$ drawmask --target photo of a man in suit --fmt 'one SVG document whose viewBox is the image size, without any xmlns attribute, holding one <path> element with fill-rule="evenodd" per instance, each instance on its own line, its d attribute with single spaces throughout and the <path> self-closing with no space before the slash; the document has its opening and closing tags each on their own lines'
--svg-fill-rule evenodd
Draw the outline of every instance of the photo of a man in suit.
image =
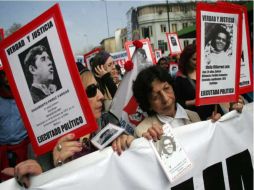
<svg viewBox="0 0 254 190">
<path fill-rule="evenodd" d="M 55 80 L 55 78 L 56 74 L 58 79 L 58 77 L 57 72 L 55 68 L 53 59 L 49 50 L 41 43 L 37 45 L 30 48 L 26 55 L 25 55 L 23 67 L 28 84 L 31 95 L 34 103 L 36 103 L 43 99 L 52 94 L 61 88 L 61 84 Z"/>
</svg>

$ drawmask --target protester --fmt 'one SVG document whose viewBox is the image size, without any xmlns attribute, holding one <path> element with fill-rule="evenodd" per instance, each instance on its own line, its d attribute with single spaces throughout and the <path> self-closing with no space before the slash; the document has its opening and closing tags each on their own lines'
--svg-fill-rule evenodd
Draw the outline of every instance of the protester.
<svg viewBox="0 0 254 190">
<path fill-rule="evenodd" d="M 162 57 L 158 60 L 157 65 L 159 66 L 166 70 L 168 73 L 169 71 L 169 63 L 167 59 L 168 58 Z"/>
<path fill-rule="evenodd" d="M 84 71 L 86 72 L 81 73 L 81 79 L 87 94 L 90 106 L 91 106 L 93 114 L 99 125 L 98 131 L 94 133 L 87 135 L 83 138 L 79 139 L 82 141 L 75 141 L 75 134 L 69 134 L 59 139 L 59 140 L 53 151 L 53 155 L 54 161 L 55 166 L 60 165 L 70 159 L 76 158 L 87 154 L 97 150 L 90 142 L 90 139 L 96 135 L 96 133 L 103 129 L 107 123 L 104 123 L 101 120 L 102 113 L 102 109 L 104 97 L 97 85 L 97 83 L 92 73 L 88 71 Z M 129 147 L 129 141 L 121 141 L 121 139 L 134 139 L 132 136 L 128 137 L 126 134 L 121 135 L 127 137 L 120 137 L 117 141 L 118 143 L 122 143 L 122 147 Z M 120 153 L 122 149 L 118 150 L 121 147 L 114 145 L 113 149 Z M 113 121 L 112 120 L 107 122 L 110 122 L 119 125 L 119 122 Z M 104 124 L 104 126 L 100 125 Z M 116 144 L 116 142 L 113 143 Z"/>
<path fill-rule="evenodd" d="M 79 67 L 81 68 L 80 72 L 80 76 L 88 97 L 88 101 L 91 107 L 94 116 L 97 121 L 99 128 L 95 133 L 89 134 L 81 138 L 77 141 L 73 133 L 68 134 L 59 139 L 56 145 L 53 150 L 53 155 L 54 165 L 58 166 L 66 162 L 76 158 L 90 153 L 96 150 L 98 150 L 91 144 L 90 139 L 106 125 L 110 121 L 102 121 L 102 106 L 104 97 L 97 85 L 97 83 L 92 73 L 83 67 Z M 15 176 L 19 183 L 29 188 L 30 183 L 29 178 L 30 175 L 38 175 L 43 172 L 40 164 L 34 160 L 28 160 L 23 162 L 16 167 L 4 172 L 10 175 Z M 113 141 L 112 146 L 113 150 L 117 152 L 120 156 L 123 150 L 127 149 L 130 145 L 134 138 L 133 136 L 123 134 Z M 113 120 L 110 116 L 112 123 L 116 124 L 116 119 Z"/>
<path fill-rule="evenodd" d="M 181 126 L 195 122 L 200 121 L 199 115 L 195 112 L 183 109 L 181 105 L 176 102 L 176 98 L 174 94 L 173 83 L 172 79 L 165 70 L 160 67 L 156 66 L 152 66 L 145 69 L 139 73 L 136 79 L 133 84 L 133 94 L 135 98 L 142 110 L 146 112 L 149 116 L 142 121 L 135 129 L 135 134 L 139 137 L 143 136 L 150 139 L 158 140 L 163 133 L 162 128 L 162 123 L 169 123 L 172 127 L 176 127 Z M 214 115 L 214 119 L 218 119 L 219 115 Z"/>
<path fill-rule="evenodd" d="M 202 120 L 206 120 L 211 117 L 213 112 L 215 109 L 215 105 L 209 105 L 195 106 L 196 88 L 196 46 L 194 45 L 190 45 L 186 46 L 182 53 L 180 57 L 179 68 L 181 74 L 176 77 L 175 84 L 176 88 L 175 89 L 175 94 L 179 103 L 186 109 L 188 109 L 197 112 Z M 221 105 L 217 105 L 217 112 L 223 115 L 223 111 L 220 106 Z M 242 100 L 239 100 L 242 105 Z"/>
<path fill-rule="evenodd" d="M 28 147 L 29 141 L 27 132 L 25 128 L 15 101 L 12 94 L 9 84 L 4 71 L 0 71 L 0 172 L 5 168 L 10 167 L 15 167 L 18 163 L 27 159 L 28 153 Z M 11 178 L 1 173 L 0 173 L 0 182 Z"/>
<path fill-rule="evenodd" d="M 111 71 L 111 75 L 113 79 L 113 80 L 117 87 L 118 87 L 121 81 L 121 76 L 122 78 L 120 67 L 119 65 L 115 64 Z"/>
<path fill-rule="evenodd" d="M 105 111 L 108 111 L 110 107 L 112 100 L 115 94 L 117 89 L 117 85 L 115 84 L 111 75 L 111 71 L 113 68 L 114 67 L 113 60 L 109 53 L 105 51 L 100 51 L 94 58 L 92 66 L 91 64 L 92 72 L 94 73 L 96 81 L 98 82 L 99 88 L 104 96 L 104 101 Z"/>
</svg>

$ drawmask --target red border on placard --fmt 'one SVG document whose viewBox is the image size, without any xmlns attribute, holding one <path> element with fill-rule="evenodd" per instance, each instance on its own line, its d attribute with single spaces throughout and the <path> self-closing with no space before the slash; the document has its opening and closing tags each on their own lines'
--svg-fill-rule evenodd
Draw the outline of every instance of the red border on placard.
<svg viewBox="0 0 254 190">
<path fill-rule="evenodd" d="M 13 34 L 5 39 L 0 43 L 0 56 L 4 59 L 2 59 L 6 73 L 8 79 L 13 93 L 18 107 L 25 125 L 27 129 L 29 137 L 33 146 L 36 155 L 40 155 L 49 151 L 52 150 L 58 140 L 61 136 L 43 145 L 39 146 L 37 142 L 30 123 L 23 104 L 13 77 L 9 63 L 6 55 L 4 49 L 8 47 L 41 25 L 49 19 L 53 18 L 55 23 L 57 32 L 59 37 L 67 64 L 70 74 L 72 80 L 84 115 L 86 119 L 87 124 L 80 127 L 75 130 L 71 131 L 71 133 L 75 133 L 76 137 L 77 138 L 96 130 L 98 127 L 89 105 L 89 103 L 76 66 L 75 61 L 68 38 L 67 34 L 60 9 L 59 4 L 56 4 L 42 14 Z"/>
<path fill-rule="evenodd" d="M 89 68 L 90 66 L 91 68 L 90 63 L 87 63 L 87 57 L 89 57 L 91 55 L 96 53 L 97 55 L 98 51 L 99 53 L 101 49 L 100 48 L 96 48 L 87 53 L 83 55 L 84 57 L 84 61 L 88 67 L 89 64 Z"/>
<path fill-rule="evenodd" d="M 148 44 L 149 49 L 153 64 L 156 64 L 156 60 L 152 50 L 151 43 L 149 39 L 139 39 L 141 40 L 137 40 L 143 43 L 143 45 L 146 41 Z M 130 54 L 129 47 L 129 46 L 133 45 L 133 41 L 126 41 L 125 44 L 125 49 L 127 53 L 128 57 L 128 60 L 131 60 L 132 58 Z"/>
<path fill-rule="evenodd" d="M 247 9 L 244 5 L 240 5 L 226 2 L 217 2 L 216 4 L 223 6 L 227 6 L 231 8 L 239 9 L 243 12 L 245 19 L 246 32 L 247 42 L 248 57 L 249 61 L 250 83 L 249 85 L 243 87 L 239 87 L 239 94 L 243 94 L 245 93 L 252 92 L 253 90 L 253 74 L 252 65 L 253 65 L 251 53 L 250 36 L 248 21 L 248 18 Z"/>
<path fill-rule="evenodd" d="M 224 95 L 209 97 L 201 98 L 199 97 L 200 87 L 200 78 L 201 70 L 200 72 L 201 58 L 201 26 L 200 22 L 201 18 L 201 11 L 208 11 L 212 12 L 225 13 L 238 14 L 239 18 L 238 26 L 241 26 L 241 27 L 237 27 L 237 49 L 241 49 L 241 44 L 242 34 L 242 14 L 241 10 L 231 9 L 227 7 L 223 7 L 210 4 L 206 3 L 198 2 L 196 8 L 196 34 L 197 56 L 197 67 L 196 74 L 197 72 L 196 89 L 196 105 L 214 104 L 226 102 L 236 102 L 238 98 L 239 94 L 239 90 L 240 70 L 241 53 L 240 51 L 236 51 L 236 66 L 235 87 L 235 94 L 231 95 Z"/>
<path fill-rule="evenodd" d="M 4 29 L 2 28 L 0 28 L 0 34 L 2 41 L 4 38 Z M 3 66 L 4 65 L 0 66 L 0 71 L 3 70 Z M 0 41 L 1 41 L 1 40 L 0 39 Z M 0 61 L 1 61 L 1 60 L 0 59 Z"/>
<path fill-rule="evenodd" d="M 166 32 L 166 37 L 168 42 L 168 46 L 170 51 L 170 55 L 174 56 L 180 54 L 181 54 L 182 50 L 181 46 L 177 33 L 175 32 L 172 33 Z M 175 34 L 173 35 L 176 36 L 180 49 L 180 51 L 178 52 L 172 52 L 172 50 L 169 40 L 169 36 L 171 36 L 171 34 Z"/>
</svg>

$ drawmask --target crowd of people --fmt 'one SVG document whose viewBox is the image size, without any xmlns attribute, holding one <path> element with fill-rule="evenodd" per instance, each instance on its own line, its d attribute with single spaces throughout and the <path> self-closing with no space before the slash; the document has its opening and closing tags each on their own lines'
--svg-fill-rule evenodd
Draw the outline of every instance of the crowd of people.
<svg viewBox="0 0 254 190">
<path fill-rule="evenodd" d="M 115 95 L 122 78 L 120 71 L 119 66 L 114 64 L 113 60 L 109 53 L 105 51 L 101 51 L 94 57 L 90 71 L 79 62 L 77 65 L 82 83 L 87 95 L 90 107 L 99 127 L 97 131 L 86 135 L 78 139 L 76 138 L 74 133 L 70 133 L 60 138 L 52 151 L 44 155 L 34 159 L 32 155 L 32 150 L 29 144 L 29 139 L 11 92 L 10 87 L 5 75 L 4 71 L 0 71 L 0 107 L 5 109 L 0 109 L 0 147 L 1 171 L 0 180 L 4 181 L 10 176 L 15 176 L 19 184 L 25 187 L 30 186 L 29 176 L 36 175 L 75 159 L 93 152 L 98 149 L 91 143 L 91 138 L 93 137 L 109 123 L 120 126 L 119 120 L 113 114 L 109 112 L 111 103 Z M 114 140 L 110 145 L 119 155 L 130 146 L 132 142 L 135 138 L 144 137 L 149 140 L 153 139 L 156 143 L 156 147 L 159 151 L 163 149 L 160 140 L 163 134 L 162 124 L 169 123 L 173 128 L 204 120 L 211 119 L 215 121 L 219 119 L 221 115 L 226 112 L 221 109 L 214 113 L 215 105 L 203 106 L 195 106 L 196 63 L 196 45 L 188 45 L 184 49 L 181 55 L 164 57 L 160 58 L 157 64 L 152 66 L 142 68 L 133 83 L 132 89 L 134 97 L 142 110 L 146 112 L 148 116 L 135 128 L 135 134 L 130 134 L 124 133 Z M 244 104 L 243 99 L 239 98 L 238 102 L 231 104 L 231 108 L 241 112 Z M 52 62 L 44 50 L 38 55 L 45 56 L 48 61 L 48 67 L 52 68 Z M 179 68 L 178 72 L 174 71 L 170 71 L 170 64 L 175 65 Z M 31 73 L 35 73 L 37 67 L 28 65 L 28 69 Z M 42 93 L 46 92 L 49 87 L 43 86 Z"/>
</svg>

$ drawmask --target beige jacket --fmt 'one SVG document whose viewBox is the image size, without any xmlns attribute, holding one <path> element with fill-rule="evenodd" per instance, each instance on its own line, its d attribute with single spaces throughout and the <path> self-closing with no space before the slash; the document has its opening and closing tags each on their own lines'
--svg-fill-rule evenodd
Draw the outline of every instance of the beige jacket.
<svg viewBox="0 0 254 190">
<path fill-rule="evenodd" d="M 161 125 L 163 125 L 163 123 L 154 115 L 155 116 L 148 117 L 143 120 L 134 130 L 134 135 L 137 137 L 142 137 L 142 134 L 148 130 L 152 125 L 154 123 Z M 185 121 L 184 121 L 186 125 L 192 123 L 196 122 L 201 121 L 201 120 L 198 114 L 195 112 L 189 110 L 185 110 L 190 120 L 185 119 Z"/>
</svg>

